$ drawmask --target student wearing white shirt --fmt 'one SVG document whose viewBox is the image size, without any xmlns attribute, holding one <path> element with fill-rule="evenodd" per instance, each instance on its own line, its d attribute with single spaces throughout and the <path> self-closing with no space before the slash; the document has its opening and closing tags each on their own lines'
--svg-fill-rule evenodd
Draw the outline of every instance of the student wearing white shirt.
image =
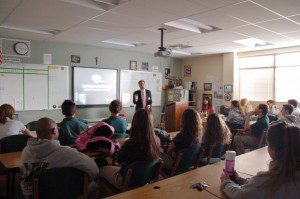
<svg viewBox="0 0 300 199">
<path fill-rule="evenodd" d="M 288 104 L 292 105 L 294 108 L 292 115 L 296 116 L 296 120 L 295 125 L 299 127 L 300 125 L 300 109 L 298 107 L 298 101 L 295 99 L 290 99 L 289 101 L 288 99 Z"/>
<path fill-rule="evenodd" d="M 13 120 L 13 118 L 15 111 L 13 107 L 11 105 L 7 104 L 4 104 L 0 106 L 0 140 L 6 137 L 13 135 L 21 134 L 25 134 L 31 136 L 30 132 L 21 122 Z"/>
</svg>

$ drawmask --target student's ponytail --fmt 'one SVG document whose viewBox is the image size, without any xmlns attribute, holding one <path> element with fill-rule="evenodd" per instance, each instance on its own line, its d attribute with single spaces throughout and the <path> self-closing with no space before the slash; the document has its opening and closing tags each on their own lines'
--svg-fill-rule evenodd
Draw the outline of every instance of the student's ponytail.
<svg viewBox="0 0 300 199">
<path fill-rule="evenodd" d="M 13 107 L 11 105 L 7 104 L 4 104 L 0 106 L 0 123 L 4 125 L 7 121 L 7 117 L 11 119 L 13 119 L 13 116 L 15 111 Z"/>
</svg>

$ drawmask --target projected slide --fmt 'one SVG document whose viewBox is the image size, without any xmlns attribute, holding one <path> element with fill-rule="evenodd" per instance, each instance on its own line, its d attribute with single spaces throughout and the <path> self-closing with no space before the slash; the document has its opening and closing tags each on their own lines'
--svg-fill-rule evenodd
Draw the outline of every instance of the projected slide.
<svg viewBox="0 0 300 199">
<path fill-rule="evenodd" d="M 117 98 L 117 70 L 111 69 L 88 68 L 82 67 L 73 67 L 73 96 L 74 102 L 78 105 L 107 105 L 113 100 Z"/>
</svg>

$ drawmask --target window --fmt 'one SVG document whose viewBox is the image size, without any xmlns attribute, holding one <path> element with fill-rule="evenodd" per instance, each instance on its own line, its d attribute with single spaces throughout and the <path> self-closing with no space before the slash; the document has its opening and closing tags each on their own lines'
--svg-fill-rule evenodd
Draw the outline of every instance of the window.
<svg viewBox="0 0 300 199">
<path fill-rule="evenodd" d="M 239 62 L 240 74 L 240 98 L 247 98 L 253 101 L 266 101 L 270 99 L 274 99 L 279 102 L 285 102 L 289 99 L 296 99 L 300 102 L 300 52 L 294 52 L 292 53 L 284 53 L 260 56 L 248 57 L 240 58 Z"/>
</svg>

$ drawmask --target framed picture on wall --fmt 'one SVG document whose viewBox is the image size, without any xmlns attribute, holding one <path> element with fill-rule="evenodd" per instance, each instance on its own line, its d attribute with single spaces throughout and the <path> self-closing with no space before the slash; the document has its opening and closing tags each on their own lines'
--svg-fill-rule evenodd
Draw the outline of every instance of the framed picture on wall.
<svg viewBox="0 0 300 199">
<path fill-rule="evenodd" d="M 211 91 L 212 89 L 212 83 L 204 83 L 204 91 Z"/>
<path fill-rule="evenodd" d="M 142 70 L 144 70 L 148 71 L 149 70 L 149 66 L 148 62 L 142 62 Z"/>
<path fill-rule="evenodd" d="M 192 65 L 184 65 L 184 76 L 186 77 L 190 77 L 192 73 Z"/>
<path fill-rule="evenodd" d="M 74 63 L 80 63 L 80 56 L 78 55 L 71 55 L 71 62 Z"/>
<path fill-rule="evenodd" d="M 233 87 L 232 89 L 232 85 L 224 85 L 224 92 L 227 93 L 232 93 Z"/>
<path fill-rule="evenodd" d="M 137 61 L 130 60 L 130 70 L 137 70 Z"/>
<path fill-rule="evenodd" d="M 165 79 L 168 79 L 170 75 L 170 68 L 165 68 Z"/>
</svg>

